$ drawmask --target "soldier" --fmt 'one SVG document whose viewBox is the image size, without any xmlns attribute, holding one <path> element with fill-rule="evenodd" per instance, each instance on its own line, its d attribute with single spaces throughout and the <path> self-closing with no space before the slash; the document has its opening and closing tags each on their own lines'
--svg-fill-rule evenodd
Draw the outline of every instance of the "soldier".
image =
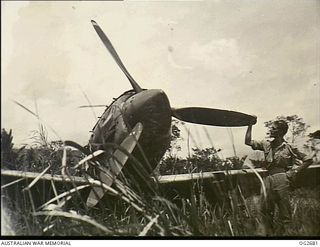
<svg viewBox="0 0 320 247">
<path fill-rule="evenodd" d="M 276 204 L 279 209 L 279 219 L 282 233 L 286 231 L 285 226 L 291 221 L 291 213 L 289 197 L 290 187 L 290 180 L 294 179 L 297 173 L 306 168 L 312 164 L 312 155 L 307 156 L 294 148 L 283 139 L 288 130 L 288 124 L 282 120 L 277 121 L 274 121 L 269 131 L 269 135 L 272 140 L 255 141 L 251 139 L 252 126 L 248 126 L 245 138 L 245 144 L 251 146 L 253 150 L 260 150 L 264 152 L 265 160 L 265 168 L 267 169 L 268 173 L 264 180 L 265 194 L 261 192 L 261 197 L 259 221 L 258 234 L 266 236 L 273 233 L 273 220 Z M 292 166 L 290 170 L 288 166 Z"/>
</svg>

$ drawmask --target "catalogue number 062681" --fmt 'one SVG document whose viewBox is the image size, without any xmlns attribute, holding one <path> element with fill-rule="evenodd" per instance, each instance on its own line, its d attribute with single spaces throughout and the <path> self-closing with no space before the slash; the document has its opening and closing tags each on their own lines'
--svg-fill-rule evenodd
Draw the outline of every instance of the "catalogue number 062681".
<svg viewBox="0 0 320 247">
<path fill-rule="evenodd" d="M 317 246 L 318 244 L 318 242 L 314 240 L 306 240 L 302 241 L 299 241 L 299 245 L 304 246 Z"/>
</svg>

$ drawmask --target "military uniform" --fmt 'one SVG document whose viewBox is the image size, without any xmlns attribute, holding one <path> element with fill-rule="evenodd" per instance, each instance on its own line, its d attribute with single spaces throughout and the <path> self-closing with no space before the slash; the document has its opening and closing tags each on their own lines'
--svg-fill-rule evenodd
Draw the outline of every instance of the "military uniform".
<svg viewBox="0 0 320 247">
<path fill-rule="evenodd" d="M 264 195 L 264 192 L 261 193 L 259 234 L 263 235 L 267 235 L 273 232 L 273 220 L 275 209 L 275 205 L 277 205 L 279 209 L 279 219 L 281 223 L 280 225 L 283 226 L 291 220 L 291 213 L 289 196 L 290 186 L 290 179 L 294 178 L 295 174 L 303 168 L 312 163 L 312 158 L 298 151 L 298 149 L 293 147 L 284 140 L 281 144 L 276 146 L 274 142 L 265 140 L 261 141 L 251 141 L 251 149 L 263 151 L 265 158 L 265 167 L 268 171 L 268 175 L 264 179 L 264 183 L 266 195 Z"/>
</svg>

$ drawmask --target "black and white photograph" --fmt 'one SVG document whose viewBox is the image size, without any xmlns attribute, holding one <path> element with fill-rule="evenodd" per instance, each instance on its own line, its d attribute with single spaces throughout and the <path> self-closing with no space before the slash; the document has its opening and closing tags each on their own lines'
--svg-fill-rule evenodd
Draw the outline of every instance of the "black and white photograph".
<svg viewBox="0 0 320 247">
<path fill-rule="evenodd" d="M 263 0 L 259 1 L 239 0 L 125 0 L 121 1 L 1 1 L 1 238 L 14 237 L 109 239 L 279 239 L 318 239 L 320 233 L 320 0 Z M 41 243 L 45 245 L 69 245 L 62 241 L 58 243 Z"/>
</svg>

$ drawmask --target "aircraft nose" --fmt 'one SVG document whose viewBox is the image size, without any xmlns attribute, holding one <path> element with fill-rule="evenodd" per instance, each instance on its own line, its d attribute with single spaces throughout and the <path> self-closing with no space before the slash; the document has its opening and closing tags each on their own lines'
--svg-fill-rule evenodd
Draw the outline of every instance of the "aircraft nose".
<svg viewBox="0 0 320 247">
<path fill-rule="evenodd" d="M 124 107 L 124 111 L 125 117 L 129 123 L 134 125 L 138 122 L 142 122 L 142 124 L 147 125 L 152 122 L 156 123 L 157 122 L 165 125 L 170 125 L 171 121 L 171 109 L 169 101 L 166 95 L 162 90 L 154 89 L 149 89 L 151 90 L 146 90 L 132 96 L 126 103 Z"/>
<path fill-rule="evenodd" d="M 161 90 L 147 90 L 145 93 L 145 95 L 142 95 L 142 102 L 145 102 L 142 104 L 163 104 L 168 105 L 168 99 L 165 93 Z"/>
</svg>

